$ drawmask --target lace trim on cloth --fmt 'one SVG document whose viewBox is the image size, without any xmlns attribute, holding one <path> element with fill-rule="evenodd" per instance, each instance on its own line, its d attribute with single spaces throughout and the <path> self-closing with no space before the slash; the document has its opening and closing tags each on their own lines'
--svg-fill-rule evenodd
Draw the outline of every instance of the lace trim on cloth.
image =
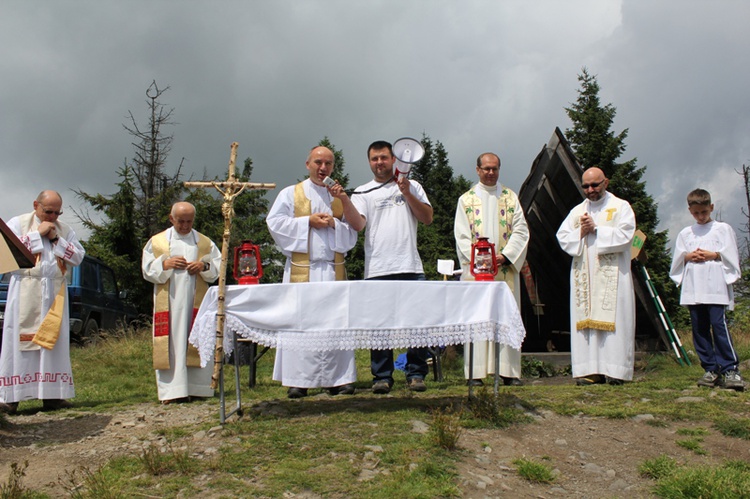
<svg viewBox="0 0 750 499">
<path fill-rule="evenodd" d="M 225 331 L 223 346 L 225 357 L 233 352 L 232 331 L 242 338 L 273 348 L 281 346 L 286 350 L 300 351 L 304 350 L 321 351 L 367 349 L 390 349 L 414 347 L 441 346 L 469 343 L 483 341 L 495 341 L 519 350 L 526 332 L 519 313 L 511 319 L 510 325 L 487 321 L 465 324 L 389 329 L 362 329 L 294 332 L 269 330 L 247 326 L 234 316 L 226 314 Z M 188 341 L 199 349 L 202 368 L 213 359 L 216 340 L 216 313 L 206 314 L 200 324 L 195 324 Z"/>
</svg>

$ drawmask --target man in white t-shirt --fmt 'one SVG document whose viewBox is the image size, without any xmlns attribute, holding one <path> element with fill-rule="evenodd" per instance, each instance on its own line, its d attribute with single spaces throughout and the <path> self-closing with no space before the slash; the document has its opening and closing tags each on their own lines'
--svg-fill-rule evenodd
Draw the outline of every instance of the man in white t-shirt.
<svg viewBox="0 0 750 499">
<path fill-rule="evenodd" d="M 365 229 L 365 279 L 382 280 L 425 280 L 423 267 L 417 248 L 417 223 L 421 222 L 428 225 L 432 222 L 433 210 L 422 186 L 417 182 L 404 177 L 396 179 L 393 173 L 395 159 L 391 144 L 385 141 L 376 141 L 368 147 L 368 159 L 375 179 L 357 188 L 351 198 L 354 205 L 361 215 Z M 392 350 L 371 350 L 371 368 L 373 376 L 373 392 L 379 394 L 388 393 L 392 387 L 394 366 Z M 408 388 L 413 391 L 426 391 L 424 379 L 428 372 L 426 348 L 410 348 L 407 352 L 406 378 Z M 362 230 L 360 224 L 351 223 L 356 230 Z"/>
</svg>

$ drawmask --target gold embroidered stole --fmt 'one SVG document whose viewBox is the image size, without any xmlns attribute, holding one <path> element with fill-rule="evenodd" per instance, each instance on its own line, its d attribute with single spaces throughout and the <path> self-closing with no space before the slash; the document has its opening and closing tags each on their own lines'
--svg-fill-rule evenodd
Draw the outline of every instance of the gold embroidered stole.
<svg viewBox="0 0 750 499">
<path fill-rule="evenodd" d="M 502 188 L 498 197 L 497 207 L 498 219 L 498 241 L 494 241 L 496 253 L 500 253 L 507 243 L 513 233 L 513 217 L 517 200 L 516 194 L 510 189 Z M 472 244 L 485 235 L 482 201 L 476 193 L 476 186 L 461 196 L 470 228 Z M 500 266 L 495 280 L 503 281 L 507 283 L 513 293 L 514 291 L 514 272 L 511 265 Z"/>
<path fill-rule="evenodd" d="M 296 283 L 301 282 L 309 282 L 309 274 L 310 264 L 309 253 L 292 252 L 290 282 Z M 299 182 L 295 187 L 294 192 L 294 217 L 309 217 L 311 214 L 311 202 L 304 193 L 303 182 Z M 335 275 L 335 280 L 339 281 L 346 280 L 346 272 L 344 264 L 345 259 L 342 253 L 336 252 L 334 257 Z M 333 198 L 331 205 L 332 212 L 334 217 L 341 220 L 343 216 L 343 205 L 340 199 Z"/>
<path fill-rule="evenodd" d="M 170 279 L 162 284 L 156 284 L 156 292 L 154 300 L 153 331 L 153 365 L 156 370 L 171 369 L 169 357 L 170 311 L 169 291 Z M 192 326 L 200 305 L 208 289 L 208 284 L 197 274 L 195 280 L 194 300 L 190 322 L 188 329 Z M 163 255 L 170 257 L 170 243 L 167 237 L 167 230 L 152 237 L 152 251 L 157 258 Z M 198 236 L 198 261 L 211 253 L 211 239 L 195 231 Z M 187 351 L 186 366 L 191 367 L 200 367 L 200 360 L 199 353 L 195 347 L 189 343 L 186 345 Z"/>
<path fill-rule="evenodd" d="M 616 253 L 599 254 L 593 261 L 589 261 L 588 250 L 588 245 L 584 245 L 582 256 L 574 257 L 572 266 L 576 321 L 576 330 L 593 329 L 604 331 L 615 331 L 616 310 L 619 272 L 618 257 Z M 594 215 L 596 227 L 616 227 L 619 220 L 619 215 L 622 201 L 610 196 L 607 207 Z M 574 218 L 574 227 L 580 231 L 580 216 L 587 211 L 588 201 L 575 208 L 572 214 Z"/>
<path fill-rule="evenodd" d="M 59 286 L 55 292 L 55 298 L 46 313 L 42 314 L 42 299 L 43 287 L 40 262 L 41 253 L 36 253 L 36 266 L 31 269 L 23 269 L 16 272 L 20 276 L 19 289 L 19 314 L 18 318 L 19 330 L 19 350 L 24 351 L 30 351 L 39 350 L 41 346 L 47 349 L 52 349 L 56 343 L 60 333 L 67 295 L 67 288 L 64 276 L 67 270 L 67 265 L 62 258 L 56 257 L 57 265 L 55 276 L 49 279 L 50 285 Z M 22 237 L 30 232 L 38 229 L 39 224 L 33 212 L 19 217 L 19 222 Z M 55 225 L 57 233 L 64 239 L 68 239 L 71 229 L 68 225 L 58 221 Z"/>
</svg>

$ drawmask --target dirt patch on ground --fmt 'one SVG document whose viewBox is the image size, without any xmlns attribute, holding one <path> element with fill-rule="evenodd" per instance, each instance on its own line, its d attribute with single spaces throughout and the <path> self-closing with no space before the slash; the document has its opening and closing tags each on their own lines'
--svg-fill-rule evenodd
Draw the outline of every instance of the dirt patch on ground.
<svg viewBox="0 0 750 499">
<path fill-rule="evenodd" d="M 638 475 L 638 466 L 645 460 L 666 453 L 681 463 L 721 464 L 725 459 L 750 459 L 750 441 L 725 437 L 712 428 L 709 423 L 676 423 L 666 427 L 649 425 L 650 415 L 618 420 L 583 417 L 566 417 L 542 411 L 531 413 L 534 423 L 503 430 L 464 430 L 459 443 L 462 459 L 458 466 L 460 490 L 466 498 L 507 497 L 649 497 L 653 482 Z M 145 447 L 168 445 L 162 431 L 171 427 L 196 428 L 190 435 L 174 445 L 189 448 L 192 455 L 200 459 L 213 457 L 222 445 L 226 445 L 218 419 L 218 402 L 214 401 L 172 405 L 142 404 L 104 414 L 82 413 L 74 410 L 52 413 L 24 413 L 8 418 L 9 426 L 0 431 L 0 483 L 6 483 L 11 463 L 29 462 L 23 484 L 55 497 L 67 495 L 63 484 L 71 472 L 82 467 L 93 471 L 113 457 L 124 454 L 140 455 Z M 533 484 L 519 477 L 512 460 L 526 458 L 547 464 L 555 470 L 556 478 L 552 484 Z M 676 433 L 679 428 L 698 428 L 709 430 L 700 444 L 706 455 L 699 455 L 678 445 L 675 441 L 687 438 Z M 285 401 L 265 401 L 253 407 L 253 411 L 283 413 Z M 349 404 L 370 403 L 366 397 L 346 399 Z M 211 429 L 198 431 L 208 423 L 217 422 Z M 319 403 L 328 403 L 323 394 Z"/>
</svg>

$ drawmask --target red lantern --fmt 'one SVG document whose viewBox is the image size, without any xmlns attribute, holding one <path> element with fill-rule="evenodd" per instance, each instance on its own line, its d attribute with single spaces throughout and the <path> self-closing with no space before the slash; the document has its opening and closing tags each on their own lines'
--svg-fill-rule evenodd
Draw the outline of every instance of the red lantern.
<svg viewBox="0 0 750 499">
<path fill-rule="evenodd" d="M 242 285 L 251 284 L 259 284 L 259 281 L 263 274 L 260 255 L 259 247 L 255 245 L 249 240 L 244 240 L 240 246 L 235 247 L 234 254 L 234 263 L 233 276 L 238 283 Z"/>
<path fill-rule="evenodd" d="M 495 247 L 494 243 L 490 243 L 487 237 L 479 237 L 472 247 L 470 270 L 476 281 L 493 281 L 498 272 L 498 267 L 495 252 Z"/>
</svg>

